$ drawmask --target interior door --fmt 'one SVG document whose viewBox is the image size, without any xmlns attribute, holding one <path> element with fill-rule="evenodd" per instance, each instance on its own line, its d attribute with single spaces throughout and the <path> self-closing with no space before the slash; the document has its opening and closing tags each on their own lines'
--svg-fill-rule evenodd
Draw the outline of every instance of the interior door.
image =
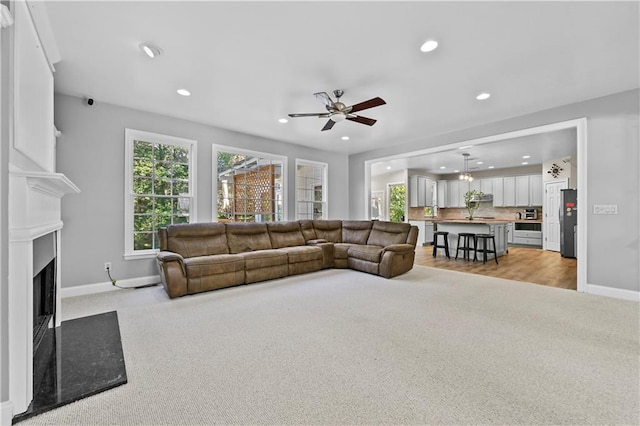
<svg viewBox="0 0 640 426">
<path fill-rule="evenodd" d="M 543 235 L 544 238 L 543 245 L 544 250 L 556 251 L 560 251 L 560 191 L 562 189 L 567 189 L 568 185 L 568 180 L 545 182 L 545 198 L 544 202 Z"/>
</svg>

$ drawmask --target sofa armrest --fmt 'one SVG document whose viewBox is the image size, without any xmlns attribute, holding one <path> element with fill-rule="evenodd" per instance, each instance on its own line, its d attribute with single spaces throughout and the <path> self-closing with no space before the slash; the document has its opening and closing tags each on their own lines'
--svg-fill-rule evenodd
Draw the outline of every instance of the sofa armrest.
<svg viewBox="0 0 640 426">
<path fill-rule="evenodd" d="M 173 298 L 187 294 L 188 292 L 186 269 L 184 262 L 184 258 L 179 254 L 173 252 L 163 251 L 158 254 L 156 260 L 162 283 L 170 297 Z"/>
<path fill-rule="evenodd" d="M 392 244 L 384 247 L 384 251 L 387 252 L 404 252 L 413 251 L 415 250 L 414 246 L 410 244 L 403 243 L 401 244 Z"/>
<path fill-rule="evenodd" d="M 328 241 L 325 239 L 311 239 L 313 240 L 309 240 L 305 243 L 308 245 L 315 245 L 323 243 L 327 243 Z"/>
</svg>

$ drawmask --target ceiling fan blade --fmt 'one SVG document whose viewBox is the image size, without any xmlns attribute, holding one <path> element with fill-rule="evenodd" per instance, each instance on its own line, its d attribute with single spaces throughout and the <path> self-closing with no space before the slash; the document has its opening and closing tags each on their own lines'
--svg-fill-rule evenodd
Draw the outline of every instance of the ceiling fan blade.
<svg viewBox="0 0 640 426">
<path fill-rule="evenodd" d="M 330 130 L 335 124 L 335 122 L 333 120 L 329 119 L 325 125 L 321 130 L 323 131 Z"/>
<path fill-rule="evenodd" d="M 382 98 L 378 97 L 376 97 L 360 103 L 353 105 L 349 111 L 350 112 L 355 112 L 375 107 L 380 106 L 386 104 L 386 103 Z"/>
<path fill-rule="evenodd" d="M 325 105 L 327 109 L 333 109 L 334 107 L 334 102 L 326 92 L 318 92 L 313 95 Z"/>
<path fill-rule="evenodd" d="M 294 113 L 292 114 L 288 114 L 288 116 L 293 118 L 298 117 L 319 117 L 321 118 L 330 116 L 330 113 Z"/>
<path fill-rule="evenodd" d="M 345 119 L 352 121 L 371 126 L 375 124 L 377 120 L 361 116 L 347 116 L 347 118 Z"/>
</svg>

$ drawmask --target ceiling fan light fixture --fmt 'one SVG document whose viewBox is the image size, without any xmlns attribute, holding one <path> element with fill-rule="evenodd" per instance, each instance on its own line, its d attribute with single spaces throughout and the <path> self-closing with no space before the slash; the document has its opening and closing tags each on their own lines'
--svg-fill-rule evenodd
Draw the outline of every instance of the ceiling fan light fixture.
<svg viewBox="0 0 640 426">
<path fill-rule="evenodd" d="M 330 119 L 333 121 L 337 123 L 338 122 L 344 121 L 347 118 L 345 114 L 341 113 L 337 113 L 332 115 L 331 114 Z"/>
<path fill-rule="evenodd" d="M 423 53 L 427 53 L 432 51 L 436 49 L 438 46 L 438 42 L 435 40 L 430 39 L 426 41 L 421 45 L 420 49 Z"/>
<path fill-rule="evenodd" d="M 138 45 L 139 49 L 146 55 L 150 58 L 154 58 L 158 56 L 162 53 L 161 49 L 148 43 L 145 42 Z"/>
</svg>

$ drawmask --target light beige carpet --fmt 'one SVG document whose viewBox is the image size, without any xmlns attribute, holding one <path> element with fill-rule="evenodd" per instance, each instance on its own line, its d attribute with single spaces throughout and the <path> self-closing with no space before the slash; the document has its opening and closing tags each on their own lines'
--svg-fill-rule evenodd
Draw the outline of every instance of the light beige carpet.
<svg viewBox="0 0 640 426">
<path fill-rule="evenodd" d="M 129 383 L 20 423 L 24 425 L 101 424 L 133 425 L 242 424 L 639 424 L 639 304 L 536 285 L 416 266 L 411 272 L 390 280 L 350 270 L 330 270 L 170 300 L 160 287 L 137 290 L 126 290 L 63 300 L 64 319 L 113 310 L 118 310 Z"/>
</svg>

